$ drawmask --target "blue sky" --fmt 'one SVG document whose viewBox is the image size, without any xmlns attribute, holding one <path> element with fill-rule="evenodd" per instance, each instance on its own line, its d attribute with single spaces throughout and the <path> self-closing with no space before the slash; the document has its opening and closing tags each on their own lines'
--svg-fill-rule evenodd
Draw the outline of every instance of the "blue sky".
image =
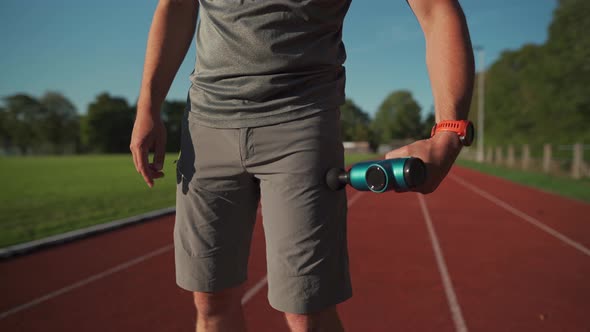
<svg viewBox="0 0 590 332">
<path fill-rule="evenodd" d="M 59 91 L 75 103 L 80 113 L 85 113 L 88 104 L 100 93 L 105 91 L 134 103 L 138 95 L 148 29 L 158 0 L 113 0 L 91 1 L 67 0 L 1 0 L 0 8 L 0 97 L 20 92 L 40 96 L 47 91 Z M 424 40 L 418 23 L 404 0 L 353 0 L 345 22 L 343 38 L 347 49 L 347 97 L 352 99 L 366 112 L 373 114 L 387 95 L 393 90 L 406 89 L 411 91 L 425 112 L 430 111 L 433 103 L 424 58 Z M 548 27 L 556 4 L 556 0 L 462 0 L 462 5 L 467 17 L 473 44 L 484 46 L 487 66 L 506 49 L 516 49 L 526 43 L 541 43 L 546 40 Z M 194 65 L 195 53 L 194 42 L 168 94 L 168 99 L 185 100 L 189 84 L 188 77 Z"/>
</svg>

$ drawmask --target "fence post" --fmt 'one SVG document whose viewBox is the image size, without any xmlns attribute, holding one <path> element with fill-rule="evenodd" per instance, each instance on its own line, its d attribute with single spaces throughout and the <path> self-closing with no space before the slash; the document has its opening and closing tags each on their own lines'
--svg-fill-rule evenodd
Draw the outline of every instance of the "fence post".
<svg viewBox="0 0 590 332">
<path fill-rule="evenodd" d="M 488 147 L 487 152 L 485 157 L 485 161 L 488 163 L 492 163 L 493 161 L 493 149 L 492 147 Z"/>
<path fill-rule="evenodd" d="M 510 167 L 514 167 L 515 163 L 515 154 L 514 147 L 511 143 L 508 147 L 507 156 L 507 165 Z"/>
<path fill-rule="evenodd" d="M 495 163 L 499 165 L 501 165 L 503 162 L 502 147 L 496 147 L 495 156 Z"/>
<path fill-rule="evenodd" d="M 544 144 L 543 153 L 543 171 L 548 174 L 551 170 L 552 156 L 552 149 L 551 144 Z"/>
<path fill-rule="evenodd" d="M 574 179 L 580 179 L 582 176 L 583 151 L 583 145 L 580 143 L 576 143 L 573 147 L 573 157 L 571 175 Z"/>
<path fill-rule="evenodd" d="M 522 147 L 522 167 L 524 170 L 528 170 L 530 165 L 530 147 L 528 144 L 524 144 Z"/>
</svg>

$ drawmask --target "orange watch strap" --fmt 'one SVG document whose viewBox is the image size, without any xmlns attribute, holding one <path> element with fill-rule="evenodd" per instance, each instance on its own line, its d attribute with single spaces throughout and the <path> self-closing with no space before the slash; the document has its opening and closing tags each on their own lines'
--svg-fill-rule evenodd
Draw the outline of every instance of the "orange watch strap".
<svg viewBox="0 0 590 332">
<path fill-rule="evenodd" d="M 467 127 L 470 121 L 466 120 L 446 120 L 435 124 L 432 129 L 431 133 L 431 137 L 435 135 L 439 131 L 451 131 L 457 133 L 460 137 L 465 136 L 467 131 Z"/>
</svg>

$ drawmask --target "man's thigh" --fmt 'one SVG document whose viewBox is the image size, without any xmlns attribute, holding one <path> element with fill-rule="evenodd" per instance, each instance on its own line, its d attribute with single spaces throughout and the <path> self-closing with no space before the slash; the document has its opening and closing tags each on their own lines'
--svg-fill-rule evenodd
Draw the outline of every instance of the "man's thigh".
<svg viewBox="0 0 590 332">
<path fill-rule="evenodd" d="M 205 127 L 185 117 L 181 136 L 181 153 L 177 165 L 176 218 L 174 230 L 176 273 L 178 286 L 191 291 L 206 292 L 214 292 L 239 285 L 246 280 L 248 258 L 252 231 L 255 220 L 260 195 L 258 180 L 246 172 L 242 164 L 240 154 L 240 129 L 220 129 Z"/>
<path fill-rule="evenodd" d="M 343 148 L 340 133 L 339 110 L 328 110 L 312 116 L 278 125 L 254 128 L 251 136 L 253 143 L 253 153 L 247 164 L 247 170 L 259 178 L 262 197 L 262 211 L 267 247 L 267 256 L 269 291 L 269 300 L 272 306 L 280 311 L 292 313 L 310 313 L 330 307 L 351 297 L 351 288 L 348 264 L 346 225 L 347 204 L 345 191 L 331 191 L 325 183 L 325 174 L 331 168 L 344 166 Z"/>
</svg>

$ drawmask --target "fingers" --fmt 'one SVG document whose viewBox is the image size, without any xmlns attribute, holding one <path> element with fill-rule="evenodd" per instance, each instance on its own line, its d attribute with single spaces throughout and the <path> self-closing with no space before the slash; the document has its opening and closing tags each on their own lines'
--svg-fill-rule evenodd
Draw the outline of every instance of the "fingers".
<svg viewBox="0 0 590 332">
<path fill-rule="evenodd" d="M 439 176 L 436 167 L 433 167 L 432 161 L 429 154 L 427 144 L 431 144 L 425 140 L 421 140 L 388 152 L 385 156 L 386 159 L 391 159 L 413 157 L 419 158 L 426 164 L 427 172 L 426 170 L 427 176 L 425 183 L 411 190 L 412 191 L 427 194 L 433 192 L 438 185 L 439 179 L 438 181 Z"/>
<path fill-rule="evenodd" d="M 154 179 L 160 178 L 165 175 L 162 171 L 164 164 L 166 140 L 166 129 L 160 118 L 148 116 L 145 112 L 141 117 L 139 112 L 133 129 L 130 147 L 133 156 L 133 160 L 136 170 L 143 178 L 150 188 L 154 186 Z M 154 151 L 154 163 L 149 162 L 149 155 L 150 151 Z"/>
<path fill-rule="evenodd" d="M 150 188 L 153 187 L 153 181 L 152 172 L 150 168 L 149 169 L 148 154 L 148 149 L 144 148 L 145 147 L 140 146 L 137 158 L 139 171 Z"/>
<path fill-rule="evenodd" d="M 164 139 L 160 139 L 155 142 L 154 164 L 154 167 L 156 171 L 161 171 L 163 168 L 165 156 L 165 149 L 166 143 Z"/>
<path fill-rule="evenodd" d="M 134 127 L 130 147 L 133 157 L 133 161 L 137 172 L 140 173 L 146 183 L 151 188 L 154 184 L 154 179 L 160 178 L 165 175 L 162 171 L 164 164 L 166 140 L 166 129 L 160 119 L 154 119 L 150 117 L 137 117 Z M 154 151 L 154 157 L 153 164 L 149 162 L 149 155 L 150 151 Z"/>
<path fill-rule="evenodd" d="M 130 145 L 130 149 L 132 153 L 132 155 L 134 166 L 137 172 L 139 173 L 138 163 L 137 160 L 135 151 L 132 145 L 131 147 Z"/>
<path fill-rule="evenodd" d="M 130 148 L 133 156 L 133 161 L 137 172 L 140 173 L 150 188 L 154 186 L 153 185 L 154 171 L 151 170 L 148 161 L 148 149 L 141 145 L 132 144 Z"/>
<path fill-rule="evenodd" d="M 428 194 L 434 192 L 439 186 L 447 174 L 456 156 L 452 146 L 447 144 L 436 146 L 435 141 L 427 139 L 428 140 L 420 140 L 410 144 L 391 151 L 386 154 L 386 159 L 413 157 L 420 158 L 426 164 L 427 170 L 427 178 L 424 184 L 412 190 L 423 194 Z"/>
<path fill-rule="evenodd" d="M 391 151 L 386 154 L 385 157 L 387 159 L 391 159 L 408 157 L 409 155 L 408 147 L 406 146 L 404 146 L 397 149 Z"/>
<path fill-rule="evenodd" d="M 149 149 L 142 146 L 135 147 L 130 147 L 133 157 L 133 161 L 137 172 L 141 174 L 144 180 L 149 187 L 153 187 L 154 183 L 153 179 L 163 178 L 164 174 L 162 171 L 165 153 L 165 149 L 161 148 L 154 157 L 154 163 L 149 163 Z"/>
</svg>

